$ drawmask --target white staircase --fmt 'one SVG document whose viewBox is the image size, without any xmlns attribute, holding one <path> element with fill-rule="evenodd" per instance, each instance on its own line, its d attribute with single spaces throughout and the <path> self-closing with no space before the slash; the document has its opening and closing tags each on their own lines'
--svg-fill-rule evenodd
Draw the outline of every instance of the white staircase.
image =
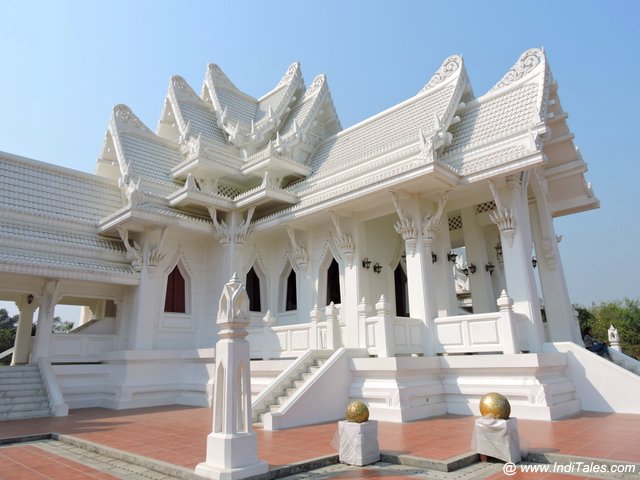
<svg viewBox="0 0 640 480">
<path fill-rule="evenodd" d="M 276 412 L 289 401 L 290 397 L 316 373 L 333 352 L 330 351 L 309 351 L 310 355 L 301 357 L 275 380 L 273 385 L 266 391 L 258 397 L 257 401 L 253 404 L 253 421 L 262 423 L 264 414 L 268 412 Z"/>
<path fill-rule="evenodd" d="M 49 416 L 51 412 L 47 392 L 38 366 L 27 365 L 23 366 L 6 366 L 0 367 L 0 420 Z"/>
</svg>

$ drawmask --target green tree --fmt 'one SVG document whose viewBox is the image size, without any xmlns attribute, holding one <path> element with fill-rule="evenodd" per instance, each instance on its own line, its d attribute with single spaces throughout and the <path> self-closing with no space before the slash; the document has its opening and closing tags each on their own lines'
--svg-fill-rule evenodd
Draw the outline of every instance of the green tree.
<svg viewBox="0 0 640 480">
<path fill-rule="evenodd" d="M 594 321 L 591 325 L 597 337 L 606 340 L 608 328 L 612 325 L 617 329 L 620 336 L 622 351 L 628 355 L 640 359 L 640 300 L 626 298 L 622 300 L 603 302 L 597 305 L 592 306 L 590 310 L 593 316 Z"/>
<path fill-rule="evenodd" d="M 74 322 L 64 321 L 59 317 L 54 317 L 52 331 L 54 333 L 67 333 L 74 328 Z"/>
<path fill-rule="evenodd" d="M 10 316 L 7 310 L 1 307 L 0 312 L 0 353 L 1 353 L 13 347 L 14 345 L 16 331 L 19 315 Z M 8 356 L 0 360 L 0 364 L 9 364 L 11 360 L 11 356 Z"/>
</svg>

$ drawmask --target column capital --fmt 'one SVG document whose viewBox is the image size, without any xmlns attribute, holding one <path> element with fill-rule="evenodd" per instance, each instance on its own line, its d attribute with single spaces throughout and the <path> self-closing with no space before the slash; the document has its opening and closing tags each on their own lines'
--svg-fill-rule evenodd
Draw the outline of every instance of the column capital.
<svg viewBox="0 0 640 480">
<path fill-rule="evenodd" d="M 355 256 L 356 248 L 355 243 L 351 234 L 343 231 L 340 218 L 335 212 L 329 211 L 333 223 L 336 231 L 335 240 L 336 244 L 340 250 L 347 263 L 347 266 L 352 267 Z"/>
</svg>

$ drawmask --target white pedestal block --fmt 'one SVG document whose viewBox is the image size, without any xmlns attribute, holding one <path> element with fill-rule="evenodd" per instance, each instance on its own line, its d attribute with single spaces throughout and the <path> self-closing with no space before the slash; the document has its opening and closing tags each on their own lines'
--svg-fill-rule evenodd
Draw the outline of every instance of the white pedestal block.
<svg viewBox="0 0 640 480">
<path fill-rule="evenodd" d="M 340 421 L 338 430 L 339 442 L 339 458 L 340 462 L 352 465 L 362 466 L 374 463 L 380 460 L 380 453 L 377 436 L 377 421 L 372 420 L 362 423 L 356 423 L 345 421 Z"/>
<path fill-rule="evenodd" d="M 206 478 L 224 480 L 236 480 L 268 472 L 268 463 L 258 460 L 257 453 L 257 444 L 255 433 L 228 435 L 212 434 L 207 437 L 207 460 L 197 465 L 195 469 L 195 474 Z"/>
<path fill-rule="evenodd" d="M 493 457 L 507 462 L 518 463 L 521 459 L 521 454 L 517 424 L 517 418 L 510 418 L 506 420 L 495 419 L 484 417 L 475 420 L 475 425 L 472 446 L 479 454 Z"/>
</svg>

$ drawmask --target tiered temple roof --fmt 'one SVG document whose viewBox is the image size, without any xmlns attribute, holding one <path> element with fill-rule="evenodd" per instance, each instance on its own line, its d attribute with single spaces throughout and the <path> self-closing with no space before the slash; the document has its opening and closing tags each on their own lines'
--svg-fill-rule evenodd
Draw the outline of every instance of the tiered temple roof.
<svg viewBox="0 0 640 480">
<path fill-rule="evenodd" d="M 125 104 L 114 107 L 94 176 L 1 153 L 2 175 L 0 190 L 4 223 L 0 236 L 2 269 L 17 264 L 64 269 L 93 275 L 107 270 L 115 281 L 135 281 L 138 274 L 130 268 L 121 240 L 111 238 L 120 227 L 138 231 L 149 226 L 173 226 L 204 233 L 211 232 L 214 212 L 255 207 L 254 228 L 269 228 L 355 199 L 396 188 L 410 181 L 432 179 L 441 190 L 452 190 L 513 171 L 541 166 L 547 174 L 552 214 L 559 215 L 594 208 L 599 203 L 584 180 L 585 165 L 573 143 L 544 51 L 535 48 L 525 52 L 496 85 L 483 96 L 475 97 L 461 56 L 448 57 L 422 90 L 404 102 L 342 131 L 325 75 L 317 75 L 307 88 L 298 63 L 292 63 L 276 86 L 259 99 L 240 91 L 217 65 L 208 65 L 200 97 L 181 76 L 172 76 L 155 134 Z M 44 251 L 66 244 L 78 250 L 59 265 Z M 22 243 L 21 253 L 11 250 Z M 84 263 L 75 258 L 93 259 Z"/>
</svg>

